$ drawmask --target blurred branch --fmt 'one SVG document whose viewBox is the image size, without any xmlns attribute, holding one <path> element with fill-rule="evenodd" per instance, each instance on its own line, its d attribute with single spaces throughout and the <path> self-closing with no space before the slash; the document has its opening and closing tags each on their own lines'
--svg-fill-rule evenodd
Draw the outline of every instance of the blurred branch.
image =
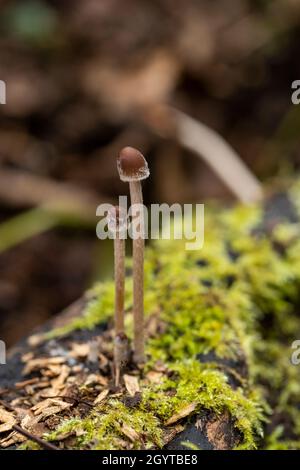
<svg viewBox="0 0 300 470">
<path fill-rule="evenodd" d="M 154 112 L 146 113 L 144 117 L 147 123 L 151 128 L 164 137 L 172 137 L 178 140 L 180 144 L 204 160 L 226 185 L 235 196 L 242 202 L 247 203 L 251 203 L 261 199 L 263 194 L 262 185 L 256 177 L 247 167 L 235 151 L 218 133 L 207 126 L 184 113 L 168 106 L 159 106 Z"/>
</svg>

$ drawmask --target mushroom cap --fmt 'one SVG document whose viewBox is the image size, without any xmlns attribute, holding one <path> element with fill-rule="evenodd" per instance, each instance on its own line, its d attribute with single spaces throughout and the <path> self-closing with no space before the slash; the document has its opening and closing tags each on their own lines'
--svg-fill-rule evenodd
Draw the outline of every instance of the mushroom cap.
<svg viewBox="0 0 300 470">
<path fill-rule="evenodd" d="M 141 152 L 134 148 L 129 146 L 122 149 L 119 154 L 117 161 L 117 165 L 119 173 L 120 179 L 125 182 L 140 181 L 149 177 L 150 173 L 147 162 Z"/>
<path fill-rule="evenodd" d="M 109 230 L 114 233 L 119 232 L 127 228 L 127 215 L 126 211 L 119 206 L 113 206 L 108 210 L 107 215 L 107 222 Z"/>
</svg>

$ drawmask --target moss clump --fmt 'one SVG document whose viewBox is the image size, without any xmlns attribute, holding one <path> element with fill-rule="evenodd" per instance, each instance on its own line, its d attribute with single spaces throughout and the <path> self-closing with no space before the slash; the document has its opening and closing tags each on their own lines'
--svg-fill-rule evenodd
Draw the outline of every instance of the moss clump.
<svg viewBox="0 0 300 470">
<path fill-rule="evenodd" d="M 261 435 L 262 431 L 261 424 L 264 418 L 259 396 L 253 391 L 245 395 L 241 389 L 235 391 L 228 385 L 225 375 L 208 365 L 201 365 L 196 359 L 182 362 L 174 363 L 170 371 L 174 374 L 169 378 L 163 378 L 160 384 L 143 387 L 142 400 L 136 408 L 130 410 L 122 403 L 114 399 L 108 400 L 104 405 L 94 409 L 86 419 L 72 419 L 62 423 L 54 432 L 46 436 L 48 440 L 56 440 L 62 436 L 74 433 L 76 437 L 75 448 L 92 448 L 98 450 L 112 450 L 120 448 L 120 439 L 124 438 L 123 426 L 128 426 L 138 434 L 140 438 L 135 444 L 135 448 L 142 448 L 161 447 L 163 443 L 162 436 L 163 428 L 169 418 L 180 411 L 191 403 L 195 404 L 195 412 L 202 410 L 213 411 L 218 416 L 227 409 L 235 422 L 235 426 L 242 434 L 244 438 L 240 448 L 255 448 L 255 438 L 257 434 Z M 168 394 L 169 390 L 175 390 L 176 394 Z"/>
<path fill-rule="evenodd" d="M 289 363 L 289 350 L 290 340 L 300 336 L 299 319 L 293 310 L 299 296 L 300 274 L 300 227 L 298 222 L 283 220 L 270 231 L 264 228 L 266 214 L 261 207 L 238 207 L 220 212 L 206 211 L 204 248 L 200 251 L 184 251 L 184 241 L 159 241 L 147 250 L 145 270 L 145 311 L 148 317 L 158 316 L 164 325 L 163 333 L 153 335 L 147 342 L 148 362 L 144 370 L 150 370 L 157 360 L 164 362 L 170 375 L 158 385 L 143 385 L 141 403 L 133 410 L 129 410 L 118 400 L 108 400 L 105 405 L 95 410 L 86 418 L 64 422 L 48 439 L 54 440 L 61 434 L 75 432 L 77 448 L 118 449 L 123 435 L 122 425 L 128 425 L 142 436 L 141 442 L 147 447 L 160 446 L 165 421 L 189 403 L 195 403 L 195 413 L 201 410 L 210 410 L 217 414 L 228 411 L 242 437 L 241 448 L 256 448 L 257 436 L 261 437 L 268 401 L 273 405 L 270 415 L 280 412 L 286 413 L 291 423 L 293 439 L 284 442 L 284 432 L 270 435 L 265 448 L 277 446 L 297 448 L 300 437 L 300 421 L 296 403 L 300 391 L 297 369 Z M 92 293 L 93 298 L 87 306 L 83 317 L 76 319 L 62 329 L 51 332 L 51 336 L 64 335 L 76 329 L 92 328 L 97 324 L 106 322 L 113 314 L 113 283 L 109 282 L 95 287 Z M 200 364 L 198 357 L 213 351 L 217 358 L 238 360 L 242 348 L 246 357 L 250 374 L 250 382 L 235 390 L 230 387 L 225 376 L 216 363 Z M 290 198 L 299 211 L 300 188 L 298 183 L 290 188 Z M 132 310 L 130 291 L 127 285 L 126 310 Z M 130 317 L 127 325 L 129 337 L 132 332 Z M 175 394 L 166 393 L 169 389 L 176 390 Z M 271 327 L 264 327 L 266 320 Z"/>
<path fill-rule="evenodd" d="M 72 419 L 62 423 L 56 431 L 46 436 L 48 440 L 55 440 L 60 436 L 73 433 L 76 437 L 76 448 L 92 448 L 95 450 L 116 450 L 120 448 L 120 440 L 125 437 L 128 427 L 140 436 L 139 444 L 143 443 L 146 448 L 154 447 L 161 447 L 162 443 L 162 433 L 158 419 L 151 413 L 144 412 L 139 409 L 134 409 L 129 413 L 125 405 L 116 400 L 109 400 L 105 405 L 95 408 L 86 419 Z M 138 448 L 137 443 L 135 448 Z"/>
</svg>

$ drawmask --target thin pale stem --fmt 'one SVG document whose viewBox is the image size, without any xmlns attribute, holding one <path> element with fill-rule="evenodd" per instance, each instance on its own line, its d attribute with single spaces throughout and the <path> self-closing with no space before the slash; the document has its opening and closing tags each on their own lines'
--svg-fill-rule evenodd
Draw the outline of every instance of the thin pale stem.
<svg viewBox="0 0 300 470">
<path fill-rule="evenodd" d="M 133 304 L 134 326 L 134 360 L 138 363 L 142 363 L 144 360 L 144 243 L 145 245 L 144 236 L 144 214 L 142 210 L 138 217 L 140 217 L 140 230 L 141 236 L 133 240 Z M 141 184 L 139 181 L 130 182 L 131 205 L 139 204 L 142 205 L 143 201 Z"/>
<path fill-rule="evenodd" d="M 121 239 L 117 231 L 114 243 L 114 248 L 115 270 L 115 331 L 117 335 L 124 332 L 124 300 L 125 278 L 125 240 Z"/>
</svg>

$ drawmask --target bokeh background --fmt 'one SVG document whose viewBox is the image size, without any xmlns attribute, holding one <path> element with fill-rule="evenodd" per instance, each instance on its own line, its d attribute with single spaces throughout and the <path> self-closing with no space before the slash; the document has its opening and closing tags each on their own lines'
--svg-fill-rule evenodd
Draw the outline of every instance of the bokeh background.
<svg viewBox="0 0 300 470">
<path fill-rule="evenodd" d="M 117 201 L 118 194 L 126 194 L 128 188 L 119 181 L 115 161 L 117 153 L 123 145 L 135 145 L 144 152 L 150 164 L 152 177 L 145 182 L 145 202 L 192 202 L 215 198 L 230 202 L 234 199 L 220 180 L 197 155 L 184 149 L 173 135 L 161 135 L 157 130 L 165 123 L 157 121 L 154 127 L 148 119 L 160 104 L 168 103 L 214 129 L 227 140 L 261 181 L 296 171 L 300 165 L 300 107 L 291 104 L 291 82 L 299 78 L 300 4 L 299 0 L 221 0 L 214 2 L 207 0 L 36 0 L 0 1 L 0 78 L 7 84 L 7 103 L 0 106 L 0 336 L 10 345 L 73 301 L 96 280 L 112 274 L 111 243 L 97 241 L 95 234 L 95 207 L 102 202 Z"/>
</svg>

